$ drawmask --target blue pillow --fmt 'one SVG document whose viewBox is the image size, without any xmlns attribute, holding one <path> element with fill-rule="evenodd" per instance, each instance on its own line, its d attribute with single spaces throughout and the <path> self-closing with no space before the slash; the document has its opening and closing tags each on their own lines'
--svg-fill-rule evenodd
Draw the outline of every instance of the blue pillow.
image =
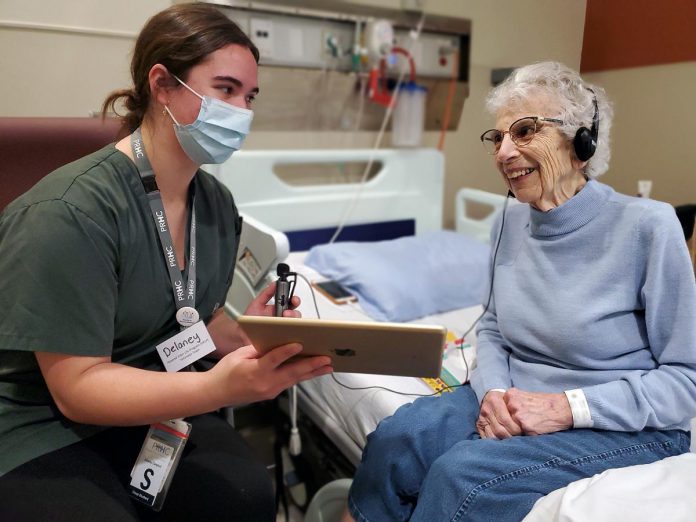
<svg viewBox="0 0 696 522">
<path fill-rule="evenodd" d="M 339 282 L 357 295 L 365 312 L 373 318 L 382 321 L 404 322 L 424 316 L 482 303 L 489 276 L 489 246 L 468 236 L 449 231 L 438 231 L 421 235 L 376 242 L 343 242 L 313 247 L 308 253 L 305 264 L 328 278 Z"/>
</svg>

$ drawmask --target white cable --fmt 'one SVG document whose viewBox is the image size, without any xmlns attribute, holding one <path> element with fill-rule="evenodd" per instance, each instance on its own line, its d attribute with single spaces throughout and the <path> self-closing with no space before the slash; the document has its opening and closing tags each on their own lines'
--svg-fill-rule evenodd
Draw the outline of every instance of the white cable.
<svg viewBox="0 0 696 522">
<path fill-rule="evenodd" d="M 360 125 L 362 120 L 364 109 L 364 100 L 366 95 L 367 85 L 367 77 L 358 73 L 359 76 L 360 86 L 359 100 L 358 111 L 354 125 L 353 133 L 359 131 Z"/>
<path fill-rule="evenodd" d="M 289 445 L 289 454 L 292 456 L 298 456 L 301 452 L 301 440 L 297 424 L 297 385 L 293 385 L 291 390 L 290 401 L 290 405 L 291 427 Z"/>
<path fill-rule="evenodd" d="M 375 153 L 379 148 L 387 125 L 390 119 L 406 72 L 406 68 L 401 68 L 399 76 L 388 107 L 384 117 L 374 145 L 371 149 L 367 164 L 361 178 L 359 185 L 349 206 L 345 208 L 340 219 L 336 231 L 328 242 L 329 245 L 334 242 L 340 234 L 345 226 L 350 216 L 357 205 L 363 190 L 373 163 Z M 425 12 L 423 12 L 419 21 L 415 32 L 410 33 L 411 39 L 406 49 L 410 55 L 413 46 L 420 36 L 425 19 Z"/>
<path fill-rule="evenodd" d="M 300 273 L 296 273 L 296 275 L 304 280 L 308 286 L 309 289 L 312 297 L 315 310 L 317 317 L 317 319 L 321 319 L 318 307 L 314 290 L 311 283 L 308 278 L 304 275 Z"/>
</svg>

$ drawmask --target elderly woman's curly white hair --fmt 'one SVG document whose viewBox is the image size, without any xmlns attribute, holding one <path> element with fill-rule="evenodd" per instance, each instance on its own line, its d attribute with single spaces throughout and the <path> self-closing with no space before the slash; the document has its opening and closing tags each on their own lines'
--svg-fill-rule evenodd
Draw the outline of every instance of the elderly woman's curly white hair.
<svg viewBox="0 0 696 522">
<path fill-rule="evenodd" d="M 589 160 L 584 170 L 587 175 L 593 177 L 599 176 L 607 171 L 611 153 L 609 137 L 613 116 L 613 109 L 604 90 L 600 87 L 584 82 L 577 72 L 560 63 L 548 61 L 529 65 L 516 69 L 508 78 L 489 93 L 486 102 L 486 108 L 494 115 L 511 105 L 537 96 L 547 96 L 554 106 L 549 107 L 550 112 L 541 116 L 563 119 L 563 125 L 559 125 L 559 130 L 572 141 L 579 127 L 591 128 L 594 112 L 593 95 L 597 99 L 599 118 L 598 142 L 596 152 Z"/>
</svg>

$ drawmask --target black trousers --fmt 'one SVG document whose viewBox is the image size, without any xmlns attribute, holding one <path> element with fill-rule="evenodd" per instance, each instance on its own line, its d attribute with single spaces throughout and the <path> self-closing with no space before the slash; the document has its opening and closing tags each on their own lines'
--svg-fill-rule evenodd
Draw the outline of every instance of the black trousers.
<svg viewBox="0 0 696 522">
<path fill-rule="evenodd" d="M 0 521 L 68 521 L 97 520 L 102 521 L 197 520 L 270 522 L 275 520 L 274 492 L 270 474 L 256 458 L 239 434 L 224 420 L 212 413 L 188 419 L 192 424 L 192 431 L 175 474 L 162 511 L 156 512 L 131 498 L 127 492 L 131 470 L 147 432 L 147 427 L 111 428 L 93 437 L 37 458 L 16 468 L 0 478 Z"/>
</svg>

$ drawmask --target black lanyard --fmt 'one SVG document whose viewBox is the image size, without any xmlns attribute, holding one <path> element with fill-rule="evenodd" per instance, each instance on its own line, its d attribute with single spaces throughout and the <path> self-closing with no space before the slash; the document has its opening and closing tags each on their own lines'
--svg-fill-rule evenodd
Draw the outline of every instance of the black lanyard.
<svg viewBox="0 0 696 522">
<path fill-rule="evenodd" d="M 186 274 L 182 276 L 177 262 L 172 239 L 165 213 L 160 192 L 157 185 L 152 167 L 147 157 L 144 147 L 140 127 L 131 136 L 132 153 L 144 187 L 158 234 L 160 243 L 172 286 L 175 304 L 177 309 L 176 318 L 178 323 L 184 327 L 190 326 L 198 321 L 199 315 L 195 308 L 196 300 L 196 235 L 195 192 L 191 204 L 191 219 L 189 239 L 190 250 Z M 186 284 L 181 280 L 185 278 Z"/>
</svg>

